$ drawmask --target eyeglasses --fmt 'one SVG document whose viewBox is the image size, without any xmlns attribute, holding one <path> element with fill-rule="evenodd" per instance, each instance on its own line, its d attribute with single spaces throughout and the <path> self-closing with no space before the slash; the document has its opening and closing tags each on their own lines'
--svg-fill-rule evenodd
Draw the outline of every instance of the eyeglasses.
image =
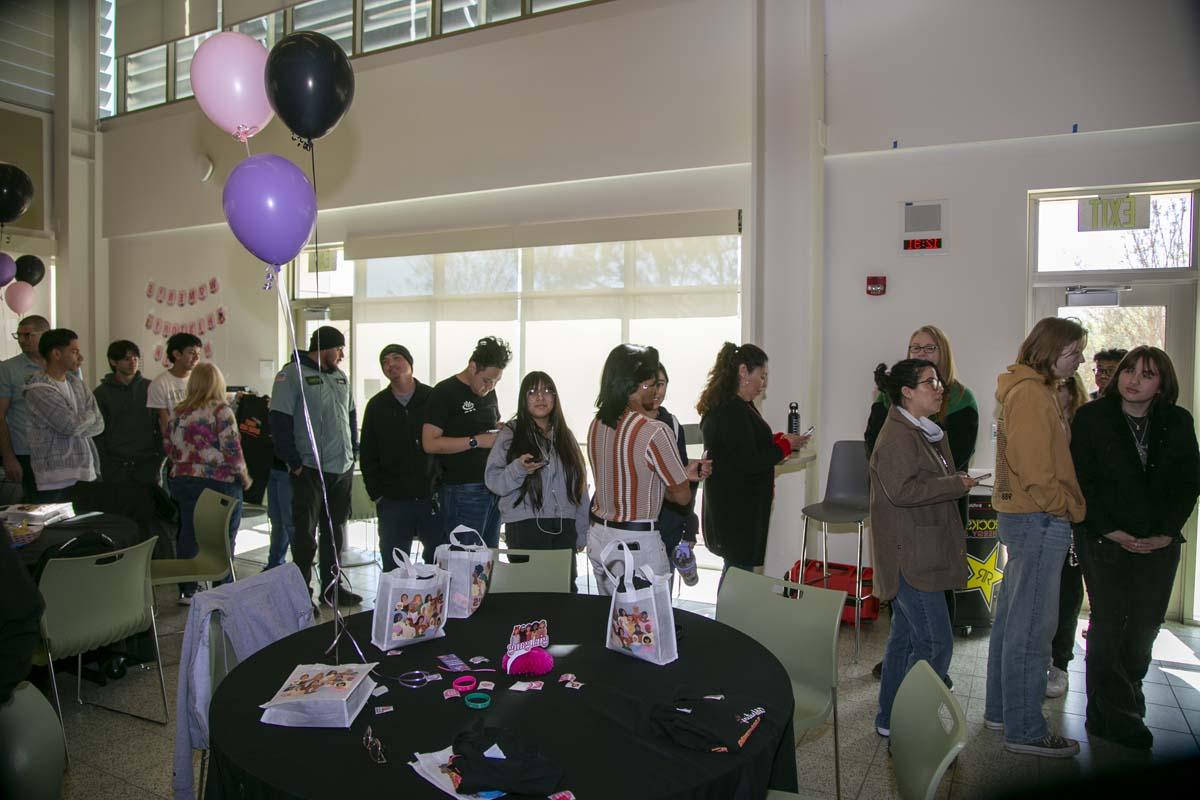
<svg viewBox="0 0 1200 800">
<path fill-rule="evenodd" d="M 1112 377 L 1115 373 L 1117 369 L 1110 367 L 1096 367 L 1093 371 L 1097 377 Z"/>
<path fill-rule="evenodd" d="M 917 385 L 924 384 L 929 384 L 934 391 L 940 391 L 943 387 L 942 381 L 936 377 L 931 377 L 917 382 Z"/>
<path fill-rule="evenodd" d="M 539 396 L 550 398 L 555 397 L 556 393 L 554 389 L 547 387 L 543 387 L 541 388 L 531 388 L 527 390 L 527 396 L 531 398 Z"/>
<path fill-rule="evenodd" d="M 909 353 L 914 355 L 919 354 L 930 355 L 940 350 L 937 344 L 929 344 L 925 345 L 910 345 L 909 349 Z"/>
<path fill-rule="evenodd" d="M 380 739 L 374 736 L 370 725 L 365 730 L 362 742 L 372 760 L 377 764 L 387 764 L 383 744 Z"/>
<path fill-rule="evenodd" d="M 35 332 L 13 332 L 11 335 L 14 340 L 19 340 L 25 338 L 32 338 L 38 334 Z"/>
</svg>

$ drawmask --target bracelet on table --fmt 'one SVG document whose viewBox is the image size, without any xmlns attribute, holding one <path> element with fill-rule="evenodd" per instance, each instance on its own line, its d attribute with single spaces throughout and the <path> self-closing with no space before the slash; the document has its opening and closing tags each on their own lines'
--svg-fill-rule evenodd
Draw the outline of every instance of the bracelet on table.
<svg viewBox="0 0 1200 800">
<path fill-rule="evenodd" d="M 492 699 L 489 694 L 482 692 L 474 692 L 467 694 L 464 698 L 464 702 L 467 707 L 478 710 L 485 709 L 490 706 Z"/>
<path fill-rule="evenodd" d="M 457 678 L 452 681 L 452 685 L 454 689 L 464 693 L 473 691 L 478 686 L 478 681 L 474 676 L 466 675 Z"/>
<path fill-rule="evenodd" d="M 429 677 L 423 670 L 414 670 L 402 674 L 395 679 L 402 685 L 408 688 L 419 688 L 425 685 L 429 682 Z"/>
</svg>

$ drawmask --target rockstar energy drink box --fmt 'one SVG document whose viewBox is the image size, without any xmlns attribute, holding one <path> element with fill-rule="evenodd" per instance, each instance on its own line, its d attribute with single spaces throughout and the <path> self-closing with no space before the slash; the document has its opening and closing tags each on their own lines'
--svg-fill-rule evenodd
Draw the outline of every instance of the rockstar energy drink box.
<svg viewBox="0 0 1200 800">
<path fill-rule="evenodd" d="M 968 573 L 966 589 L 955 591 L 953 626 L 957 629 L 991 626 L 993 620 L 994 610 L 1006 563 L 1006 552 L 999 539 L 997 513 L 992 507 L 990 494 L 970 494 L 968 501 L 968 521 L 966 529 L 966 569 Z"/>
</svg>

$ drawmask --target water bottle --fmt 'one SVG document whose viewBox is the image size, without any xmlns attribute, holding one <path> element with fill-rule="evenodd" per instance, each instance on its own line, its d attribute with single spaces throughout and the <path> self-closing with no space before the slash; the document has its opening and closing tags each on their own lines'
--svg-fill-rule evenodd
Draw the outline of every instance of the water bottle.
<svg viewBox="0 0 1200 800">
<path fill-rule="evenodd" d="M 675 549 L 674 554 L 675 565 L 685 585 L 694 587 L 698 582 L 697 565 L 691 543 L 687 540 L 682 540 Z"/>
<path fill-rule="evenodd" d="M 787 433 L 797 436 L 800 432 L 800 418 L 797 401 L 789 403 L 789 410 L 787 422 Z"/>
</svg>

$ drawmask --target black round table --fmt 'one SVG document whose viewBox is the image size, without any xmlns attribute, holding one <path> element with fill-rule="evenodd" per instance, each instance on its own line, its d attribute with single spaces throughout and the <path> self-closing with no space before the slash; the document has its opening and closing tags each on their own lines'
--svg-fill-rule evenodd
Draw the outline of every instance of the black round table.
<svg viewBox="0 0 1200 800">
<path fill-rule="evenodd" d="M 419 776 L 408 764 L 415 752 L 436 752 L 451 745 L 456 734 L 483 718 L 487 725 L 511 729 L 533 741 L 542 753 L 565 768 L 565 778 L 558 788 L 572 791 L 578 800 L 598 798 L 764 798 L 768 787 L 795 791 L 796 777 L 792 724 L 793 703 L 788 675 L 778 660 L 756 641 L 728 626 L 676 608 L 679 659 L 661 667 L 604 648 L 610 598 L 585 595 L 516 593 L 489 595 L 471 619 L 449 621 L 444 638 L 405 647 L 401 655 L 387 657 L 370 643 L 370 611 L 348 617 L 348 626 L 369 661 L 379 661 L 378 671 L 393 677 L 412 669 L 437 670 L 439 655 L 454 653 L 465 661 L 482 654 L 497 669 L 513 625 L 545 617 L 556 662 L 541 691 L 517 692 L 507 688 L 522 677 L 496 673 L 473 673 L 496 684 L 490 708 L 472 711 L 459 699 L 442 699 L 454 674 L 415 690 L 384 680 L 390 691 L 368 703 L 349 729 L 286 728 L 262 723 L 259 705 L 270 699 L 298 663 L 335 663 L 323 653 L 332 641 L 332 622 L 314 626 L 268 646 L 234 668 L 217 689 L 210 708 L 210 771 L 205 798 L 333 798 L 345 796 L 444 799 L 446 795 Z M 707 753 L 686 749 L 654 732 L 647 719 L 652 705 L 670 700 L 683 686 L 706 693 L 728 692 L 751 698 L 766 709 L 766 721 L 738 753 Z M 361 740 L 368 724 L 384 745 L 387 764 L 374 764 Z M 586 685 L 575 691 L 557 681 L 567 671 Z M 340 647 L 342 661 L 357 661 L 350 644 Z M 375 706 L 393 705 L 392 713 L 376 715 Z"/>
</svg>

